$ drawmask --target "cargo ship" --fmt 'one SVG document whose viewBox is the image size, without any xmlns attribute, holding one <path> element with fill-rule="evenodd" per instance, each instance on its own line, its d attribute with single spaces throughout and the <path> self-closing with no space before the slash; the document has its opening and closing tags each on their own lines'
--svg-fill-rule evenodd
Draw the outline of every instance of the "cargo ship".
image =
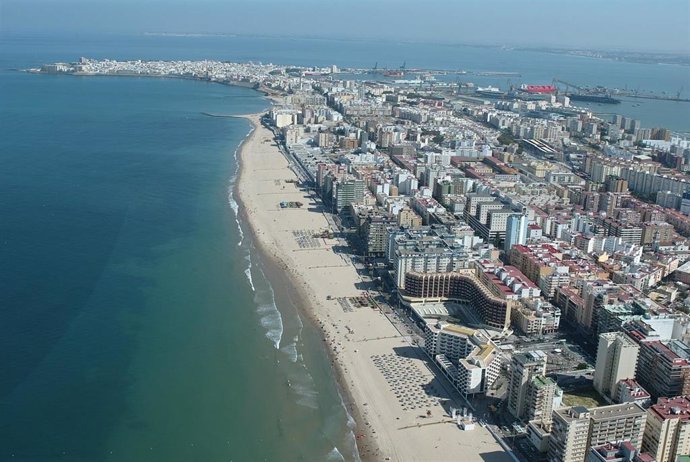
<svg viewBox="0 0 690 462">
<path fill-rule="evenodd" d="M 607 95 L 598 95 L 578 94 L 572 93 L 574 94 L 567 94 L 571 101 L 578 101 L 591 102 L 605 104 L 620 104 L 621 100 L 612 97 Z"/>
<path fill-rule="evenodd" d="M 520 91 L 533 94 L 551 94 L 555 93 L 557 89 L 554 85 L 532 85 L 524 84 L 519 87 Z"/>
</svg>

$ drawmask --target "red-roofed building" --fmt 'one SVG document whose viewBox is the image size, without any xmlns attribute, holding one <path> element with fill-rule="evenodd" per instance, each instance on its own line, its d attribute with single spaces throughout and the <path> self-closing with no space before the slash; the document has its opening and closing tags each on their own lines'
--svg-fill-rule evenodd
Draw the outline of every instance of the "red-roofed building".
<svg viewBox="0 0 690 462">
<path fill-rule="evenodd" d="M 636 372 L 636 378 L 643 387 L 655 398 L 670 396 L 690 395 L 690 347 L 679 341 L 673 340 L 669 342 L 653 341 L 641 341 Z"/>
<path fill-rule="evenodd" d="M 657 403 L 648 409 L 642 448 L 656 458 L 657 462 L 674 462 L 681 456 L 690 454 L 690 396 L 680 396 L 673 398 L 660 398 Z"/>
<path fill-rule="evenodd" d="M 651 395 L 632 378 L 621 379 L 617 384 L 617 387 L 614 398 L 619 403 L 634 402 L 645 408 L 651 403 Z"/>
<path fill-rule="evenodd" d="M 590 450 L 587 462 L 655 462 L 655 460 L 650 454 L 642 453 L 629 441 L 622 441 L 624 442 L 608 443 L 597 446 L 593 446 Z"/>
</svg>

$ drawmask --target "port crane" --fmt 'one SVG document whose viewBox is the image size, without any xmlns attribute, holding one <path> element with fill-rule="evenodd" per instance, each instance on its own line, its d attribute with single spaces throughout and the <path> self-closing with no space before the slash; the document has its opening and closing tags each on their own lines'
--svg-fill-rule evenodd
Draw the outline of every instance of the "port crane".
<svg viewBox="0 0 690 462">
<path fill-rule="evenodd" d="M 566 86 L 566 92 L 569 92 L 570 88 L 573 88 L 579 92 L 584 92 L 585 90 L 581 87 L 577 85 L 558 79 L 554 78 L 553 81 L 554 86 L 556 86 L 556 84 L 560 83 Z"/>
</svg>

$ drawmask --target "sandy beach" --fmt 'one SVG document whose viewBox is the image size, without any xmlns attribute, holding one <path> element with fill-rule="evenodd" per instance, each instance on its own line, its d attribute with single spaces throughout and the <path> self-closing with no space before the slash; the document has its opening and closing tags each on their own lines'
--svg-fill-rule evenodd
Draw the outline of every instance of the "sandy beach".
<svg viewBox="0 0 690 462">
<path fill-rule="evenodd" d="M 461 407 L 462 403 L 453 401 L 444 384 L 437 379 L 422 358 L 419 349 L 410 345 L 404 333 L 400 333 L 380 310 L 352 303 L 351 297 L 358 297 L 371 283 L 359 274 L 347 255 L 336 251 L 346 243 L 338 239 L 316 238 L 312 236 L 330 228 L 320 203 L 293 182 L 297 177 L 290 169 L 287 161 L 275 144 L 271 131 L 260 125 L 258 114 L 247 117 L 256 128 L 242 146 L 240 153 L 240 173 L 236 187 L 242 215 L 253 231 L 256 244 L 275 268 L 274 284 L 287 283 L 293 288 L 297 303 L 322 331 L 356 424 L 355 433 L 362 460 L 392 460 L 396 461 L 449 460 L 502 462 L 511 460 L 487 430 L 477 425 L 474 431 L 462 432 L 448 415 L 449 407 Z M 280 208 L 280 201 L 298 201 L 304 204 L 301 208 Z"/>
</svg>

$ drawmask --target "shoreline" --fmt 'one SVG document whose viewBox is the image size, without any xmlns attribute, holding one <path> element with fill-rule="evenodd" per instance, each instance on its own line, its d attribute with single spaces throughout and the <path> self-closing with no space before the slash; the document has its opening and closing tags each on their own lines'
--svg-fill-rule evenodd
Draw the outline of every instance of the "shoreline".
<svg viewBox="0 0 690 462">
<path fill-rule="evenodd" d="M 355 422 L 355 442 L 362 461 L 391 460 L 395 461 L 448 460 L 508 462 L 512 460 L 487 429 L 480 426 L 469 432 L 462 432 L 451 417 L 451 408 L 460 409 L 464 404 L 440 377 L 422 351 L 391 323 L 381 307 L 352 305 L 351 299 L 362 295 L 363 291 L 376 290 L 374 282 L 359 272 L 346 253 L 339 252 L 338 248 L 346 245 L 340 237 L 314 237 L 330 227 L 323 204 L 295 182 L 297 175 L 289 167 L 289 162 L 275 143 L 272 131 L 260 124 L 260 115 L 245 116 L 255 128 L 238 150 L 239 169 L 234 191 L 242 219 L 246 223 L 278 297 L 294 304 L 309 322 L 320 329 L 342 399 L 349 414 Z M 279 201 L 298 201 L 304 204 L 302 208 L 281 209 Z M 306 246 L 295 237 L 299 234 L 310 236 L 310 244 Z"/>
<path fill-rule="evenodd" d="M 265 269 L 267 279 L 273 285 L 277 301 L 286 299 L 296 307 L 307 323 L 325 339 L 325 333 L 322 325 L 317 318 L 308 296 L 304 291 L 303 285 L 296 284 L 287 277 L 286 264 L 279 258 L 270 254 L 255 227 L 240 190 L 244 179 L 246 182 L 246 169 L 245 150 L 255 136 L 261 124 L 258 120 L 265 112 L 233 116 L 235 118 L 242 118 L 250 122 L 251 130 L 238 147 L 237 152 L 238 167 L 237 176 L 233 190 L 235 200 L 239 206 L 240 221 L 245 224 Z M 376 442 L 372 433 L 367 431 L 364 419 L 348 386 L 341 366 L 330 348 L 325 348 L 336 382 L 337 387 L 347 414 L 353 420 L 355 425 L 352 430 L 358 455 L 361 461 L 365 462 L 377 460 L 372 453 L 378 453 Z M 365 433 L 365 438 L 369 443 L 368 451 L 364 452 L 355 435 Z"/>
</svg>

